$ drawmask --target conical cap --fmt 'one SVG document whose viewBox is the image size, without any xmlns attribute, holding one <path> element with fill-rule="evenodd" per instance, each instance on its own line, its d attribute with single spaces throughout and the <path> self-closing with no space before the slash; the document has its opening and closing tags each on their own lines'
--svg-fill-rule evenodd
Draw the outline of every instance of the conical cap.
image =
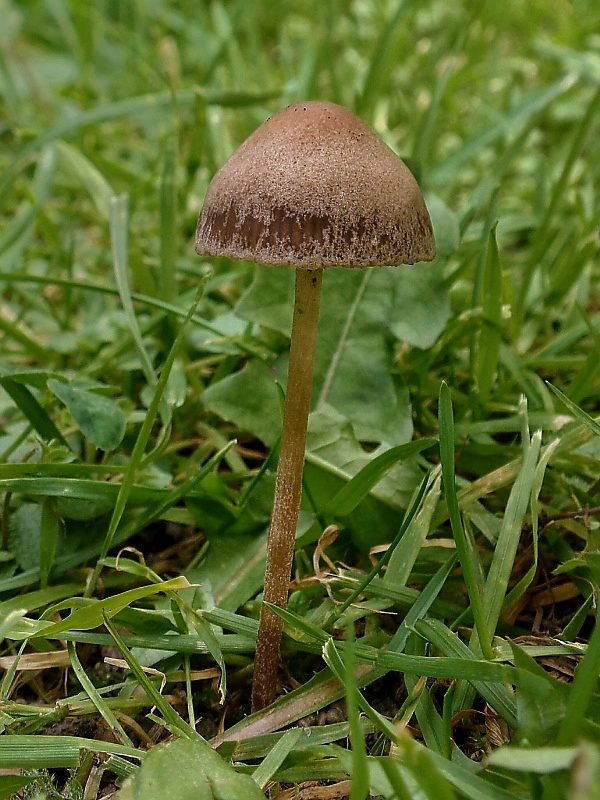
<svg viewBox="0 0 600 800">
<path fill-rule="evenodd" d="M 402 160 L 359 118 L 339 105 L 323 102 L 306 102 L 287 107 L 266 121 L 246 140 L 216 174 L 209 187 L 197 228 L 196 249 L 199 254 L 252 260 L 268 265 L 287 264 L 310 269 L 333 266 L 360 267 L 407 264 L 435 258 L 435 244 L 430 218 L 417 182 Z"/>
</svg>

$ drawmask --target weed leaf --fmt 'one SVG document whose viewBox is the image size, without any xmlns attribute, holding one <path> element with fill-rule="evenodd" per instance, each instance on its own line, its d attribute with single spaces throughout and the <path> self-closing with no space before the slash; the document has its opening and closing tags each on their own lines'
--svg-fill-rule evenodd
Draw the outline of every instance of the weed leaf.
<svg viewBox="0 0 600 800">
<path fill-rule="evenodd" d="M 109 451 L 116 449 L 121 442 L 125 433 L 126 423 L 124 413 L 116 402 L 109 398 L 94 392 L 79 387 L 74 383 L 67 383 L 58 380 L 48 379 L 48 387 L 59 400 L 68 408 L 75 423 L 87 439 L 96 447 L 102 450 Z"/>
</svg>

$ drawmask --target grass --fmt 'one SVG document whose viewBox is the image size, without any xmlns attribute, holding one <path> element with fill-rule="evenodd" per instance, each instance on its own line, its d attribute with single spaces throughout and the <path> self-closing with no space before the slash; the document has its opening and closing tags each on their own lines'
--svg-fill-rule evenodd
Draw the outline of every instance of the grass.
<svg viewBox="0 0 600 800">
<path fill-rule="evenodd" d="M 595 622 L 600 570 L 598 216 L 595 197 L 600 178 L 600 13 L 591 0 L 493 4 L 341 0 L 109 3 L 0 0 L 0 490 L 3 494 L 0 558 L 0 797 L 238 797 L 347 796 L 359 798 L 593 798 L 598 783 L 600 636 Z M 208 181 L 234 148 L 271 113 L 288 103 L 315 97 L 339 102 L 360 114 L 407 161 L 425 189 L 440 252 L 433 265 L 325 277 L 301 516 L 277 703 L 250 716 L 250 683 L 289 343 L 292 277 L 287 270 L 201 260 L 193 253 L 193 233 Z"/>
</svg>

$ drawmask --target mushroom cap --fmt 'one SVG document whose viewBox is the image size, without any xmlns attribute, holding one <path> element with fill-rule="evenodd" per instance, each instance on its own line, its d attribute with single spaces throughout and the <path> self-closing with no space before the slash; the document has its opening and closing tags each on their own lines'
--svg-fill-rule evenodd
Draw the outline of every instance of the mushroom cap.
<svg viewBox="0 0 600 800">
<path fill-rule="evenodd" d="M 429 215 L 417 182 L 402 160 L 361 120 L 348 110 L 333 103 L 312 101 L 292 105 L 276 113 L 251 134 L 216 174 L 208 189 L 196 232 L 196 250 L 199 254 L 252 260 L 269 265 L 285 264 L 311 269 L 334 266 L 361 267 L 407 264 L 435 258 L 435 242 Z"/>
</svg>

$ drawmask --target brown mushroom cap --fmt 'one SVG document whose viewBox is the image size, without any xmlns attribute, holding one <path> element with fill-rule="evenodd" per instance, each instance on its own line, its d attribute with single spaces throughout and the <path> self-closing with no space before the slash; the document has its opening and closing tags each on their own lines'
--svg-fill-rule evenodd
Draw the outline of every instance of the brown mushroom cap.
<svg viewBox="0 0 600 800">
<path fill-rule="evenodd" d="M 405 264 L 432 260 L 435 256 L 435 244 L 430 218 L 417 182 L 403 162 L 363 121 L 342 106 L 325 102 L 304 102 L 287 107 L 266 121 L 246 140 L 215 175 L 208 190 L 196 233 L 196 249 L 199 254 L 252 260 L 269 265 L 287 264 L 310 269 L 332 266 L 362 267 Z"/>
</svg>

